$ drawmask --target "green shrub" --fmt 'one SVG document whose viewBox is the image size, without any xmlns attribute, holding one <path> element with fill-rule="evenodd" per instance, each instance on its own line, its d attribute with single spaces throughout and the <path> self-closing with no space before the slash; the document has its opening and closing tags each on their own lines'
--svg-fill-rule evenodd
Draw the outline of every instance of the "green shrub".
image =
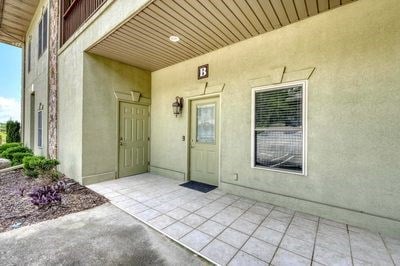
<svg viewBox="0 0 400 266">
<path fill-rule="evenodd" d="M 9 143 L 15 142 L 19 142 L 21 141 L 20 130 L 20 123 L 17 121 L 8 120 L 6 124 L 6 135 L 7 133 L 6 142 Z"/>
<path fill-rule="evenodd" d="M 20 143 L 15 142 L 13 143 L 6 143 L 0 146 L 0 156 L 2 152 L 9 148 L 14 147 L 18 147 L 23 145 Z"/>
<path fill-rule="evenodd" d="M 14 165 L 18 165 L 22 164 L 24 158 L 26 157 L 33 156 L 33 154 L 28 152 L 17 152 L 13 154 L 12 163 L 13 167 Z"/>
<path fill-rule="evenodd" d="M 42 160 L 46 158 L 39 156 L 32 156 L 30 157 L 25 157 L 23 160 L 23 166 L 25 174 L 28 176 L 35 178 L 39 176 L 38 166 Z"/>
<path fill-rule="evenodd" d="M 24 169 L 25 174 L 28 176 L 36 178 L 37 177 L 49 178 L 53 180 L 58 180 L 60 176 L 60 173 L 55 169 L 58 164 L 59 166 L 59 161 L 52 159 L 46 159 L 45 157 L 41 156 L 29 156 L 31 157 L 26 157 L 23 159 Z"/>
<path fill-rule="evenodd" d="M 51 159 L 44 159 L 43 161 L 42 159 L 40 166 L 41 170 L 45 171 L 49 171 L 53 169 L 58 165 L 59 165 L 59 162 L 57 160 Z"/>
<path fill-rule="evenodd" d="M 28 170 L 24 169 L 24 171 L 25 175 L 26 175 L 33 178 L 38 178 L 39 174 L 37 171 L 32 170 Z"/>
<path fill-rule="evenodd" d="M 31 149 L 28 148 L 23 146 L 17 146 L 15 147 L 11 147 L 7 149 L 1 153 L 1 157 L 4 158 L 8 159 L 12 161 L 15 153 L 28 153 L 33 154 Z"/>
</svg>

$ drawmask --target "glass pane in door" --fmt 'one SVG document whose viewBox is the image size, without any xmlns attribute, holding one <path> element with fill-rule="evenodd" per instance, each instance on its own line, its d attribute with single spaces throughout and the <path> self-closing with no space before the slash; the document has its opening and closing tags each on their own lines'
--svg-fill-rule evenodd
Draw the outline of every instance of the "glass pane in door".
<svg viewBox="0 0 400 266">
<path fill-rule="evenodd" d="M 215 144 L 215 134 L 216 136 L 215 127 L 215 104 L 213 103 L 214 104 L 209 104 L 197 105 L 197 113 L 196 118 L 197 122 L 196 129 L 196 141 L 197 143 L 206 144 Z"/>
</svg>

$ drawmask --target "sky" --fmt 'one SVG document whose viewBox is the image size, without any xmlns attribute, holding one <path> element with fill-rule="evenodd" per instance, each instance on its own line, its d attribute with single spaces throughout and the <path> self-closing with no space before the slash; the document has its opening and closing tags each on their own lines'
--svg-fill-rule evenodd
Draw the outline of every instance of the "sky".
<svg viewBox="0 0 400 266">
<path fill-rule="evenodd" d="M 22 49 L 12 46 L 6 44 L 0 43 L 0 122 L 5 122 L 11 118 L 11 119 L 20 121 L 20 115 L 21 89 L 21 57 Z"/>
</svg>

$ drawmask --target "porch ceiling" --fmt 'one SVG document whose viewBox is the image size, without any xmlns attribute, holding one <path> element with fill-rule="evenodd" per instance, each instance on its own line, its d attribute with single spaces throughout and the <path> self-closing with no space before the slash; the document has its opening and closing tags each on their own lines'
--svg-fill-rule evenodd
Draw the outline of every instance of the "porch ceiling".
<svg viewBox="0 0 400 266">
<path fill-rule="evenodd" d="M 89 52 L 110 58 L 151 71 L 157 70 L 229 45 L 287 25 L 356 0 L 201 0 L 154 0 L 147 6 L 125 23 L 88 49 Z M 180 41 L 176 43 L 169 41 L 171 34 L 179 37 Z"/>
<path fill-rule="evenodd" d="M 21 47 L 23 44 L 25 39 L 25 35 L 38 4 L 39 0 L 0 0 L 0 42 L 6 43 L 12 45 Z"/>
</svg>

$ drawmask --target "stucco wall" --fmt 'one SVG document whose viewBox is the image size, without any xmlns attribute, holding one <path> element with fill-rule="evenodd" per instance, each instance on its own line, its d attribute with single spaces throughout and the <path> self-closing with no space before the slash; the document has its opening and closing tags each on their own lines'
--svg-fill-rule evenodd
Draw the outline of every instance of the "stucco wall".
<svg viewBox="0 0 400 266">
<path fill-rule="evenodd" d="M 81 182 L 82 176 L 82 143 L 83 137 L 82 133 L 83 129 L 83 75 L 84 51 L 94 43 L 141 7 L 148 0 L 124 0 L 112 1 L 110 0 L 86 23 L 81 27 L 59 51 L 58 64 L 59 77 L 58 84 L 59 101 L 58 110 L 59 119 L 58 124 L 58 157 L 61 163 L 59 169 L 68 176 Z"/>
<path fill-rule="evenodd" d="M 400 0 L 361 0 L 351 4 L 193 59 L 152 73 L 152 132 L 151 165 L 187 174 L 187 143 L 182 141 L 182 135 L 186 135 L 188 107 L 185 106 L 183 116 L 178 118 L 173 115 L 171 105 L 176 95 L 184 96 L 188 88 L 194 88 L 202 82 L 225 83 L 225 89 L 221 96 L 221 187 L 225 190 L 362 226 L 366 226 L 372 229 L 400 234 L 400 205 L 399 196 L 400 127 L 397 116 L 400 100 L 400 19 Z M 308 176 L 303 176 L 252 169 L 250 165 L 251 155 L 251 89 L 248 80 L 265 76 L 269 70 L 286 65 L 287 72 L 312 67 L 317 68 L 309 80 L 308 93 Z M 210 67 L 210 76 L 207 80 L 197 81 L 197 67 L 207 63 Z M 239 181 L 233 181 L 234 173 L 239 173 Z M 251 191 L 242 187 L 258 189 Z"/>
<path fill-rule="evenodd" d="M 142 97 L 150 98 L 150 86 L 151 79 L 150 72 L 143 70 L 96 55 L 85 54 L 84 59 L 83 123 L 83 147 L 82 176 L 89 181 L 115 178 L 117 152 L 118 152 L 116 144 L 118 138 L 117 133 L 117 100 L 113 91 L 135 91 L 140 92 Z"/>
<path fill-rule="evenodd" d="M 38 31 L 40 19 L 42 18 L 43 12 L 48 6 L 48 0 L 41 0 L 39 3 L 27 32 L 26 37 L 27 42 L 25 49 L 25 84 L 23 97 L 25 97 L 24 120 L 23 140 L 25 145 L 32 148 L 35 154 L 47 156 L 47 126 L 48 94 L 48 49 L 38 58 Z M 43 120 L 43 143 L 42 147 L 38 147 L 38 126 L 37 122 L 38 116 L 38 108 L 40 103 L 44 105 L 42 114 Z M 33 85 L 35 94 L 34 121 L 31 121 L 31 101 L 32 85 Z M 31 39 L 31 68 L 28 73 L 28 40 Z M 31 137 L 31 132 L 34 132 L 34 136 Z M 33 131 L 29 130 L 33 125 Z M 31 144 L 31 139 L 35 141 Z"/>
<path fill-rule="evenodd" d="M 80 181 L 81 177 L 82 161 L 82 114 L 83 94 L 82 90 L 83 72 L 83 61 L 80 55 L 81 51 L 75 48 L 75 53 L 71 52 L 70 56 L 59 57 L 58 72 L 59 70 L 58 81 L 58 159 L 60 162 L 59 170 L 64 173 L 69 177 Z"/>
</svg>

